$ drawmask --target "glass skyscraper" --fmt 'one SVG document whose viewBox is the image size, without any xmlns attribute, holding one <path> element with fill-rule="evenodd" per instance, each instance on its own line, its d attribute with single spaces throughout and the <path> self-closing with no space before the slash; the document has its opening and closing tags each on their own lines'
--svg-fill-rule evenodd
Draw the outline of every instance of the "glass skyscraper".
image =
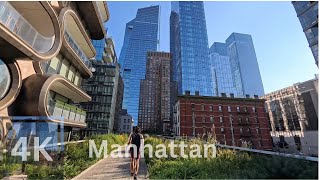
<svg viewBox="0 0 320 180">
<path fill-rule="evenodd" d="M 213 85 L 212 78 L 208 78 L 208 75 L 212 76 L 209 62 L 209 54 L 208 41 L 204 8 L 203 2 L 195 1 L 175 1 L 171 3 L 170 30 L 170 50 L 172 54 L 173 62 L 173 78 L 178 84 L 178 93 L 184 95 L 185 91 L 190 91 L 191 94 L 195 94 L 195 91 L 199 91 L 200 95 L 213 95 Z"/>
<path fill-rule="evenodd" d="M 210 48 L 210 58 L 212 74 L 214 92 L 213 92 L 215 96 L 221 96 L 221 93 L 226 93 L 227 96 L 231 96 L 229 95 L 232 94 L 236 95 L 233 78 L 232 75 L 231 64 L 230 59 L 227 53 L 227 48 L 225 43 L 215 42 L 214 42 L 212 46 Z"/>
<path fill-rule="evenodd" d="M 226 39 L 227 52 L 230 59 L 232 75 L 232 78 L 234 82 L 234 87 L 236 92 L 236 96 L 241 97 L 245 97 L 247 94 L 251 96 L 255 95 L 262 96 L 264 95 L 264 90 L 260 73 L 259 66 L 257 60 L 255 51 L 251 35 L 237 33 L 233 33 Z"/>
<path fill-rule="evenodd" d="M 312 52 L 315 59 L 315 62 L 318 67 L 318 1 L 292 1 L 292 3 L 296 11 L 298 17 L 302 26 L 302 28 L 305 34 Z"/>
<path fill-rule="evenodd" d="M 95 60 L 101 61 L 103 58 L 103 54 L 105 50 L 106 39 L 104 38 L 100 40 L 91 40 L 92 43 L 96 51 L 96 53 Z M 107 35 L 107 30 L 107 28 L 105 31 Z M 106 38 L 108 36 L 106 35 L 105 35 Z"/>
<path fill-rule="evenodd" d="M 103 39 L 99 40 L 92 40 L 92 43 L 96 51 L 96 55 L 95 58 L 96 60 L 101 61 L 102 60 L 102 56 L 103 54 L 106 41 L 104 37 Z"/>
<path fill-rule="evenodd" d="M 119 61 L 121 65 L 121 71 L 124 83 L 124 88 L 123 109 L 127 109 L 128 113 L 132 116 L 136 124 L 138 120 L 139 97 L 140 89 L 140 80 L 145 78 L 146 66 L 146 59 L 147 51 L 157 51 L 158 44 L 159 22 L 159 16 L 160 6 L 150 6 L 150 7 L 138 9 L 138 11 L 135 18 L 126 24 L 125 36 L 123 46 L 121 50 Z"/>
</svg>

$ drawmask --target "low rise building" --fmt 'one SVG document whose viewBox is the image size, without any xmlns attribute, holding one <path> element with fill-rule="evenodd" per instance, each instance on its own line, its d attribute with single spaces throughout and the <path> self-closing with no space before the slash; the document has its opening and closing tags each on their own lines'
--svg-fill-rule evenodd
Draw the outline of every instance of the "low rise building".
<svg viewBox="0 0 320 180">
<path fill-rule="evenodd" d="M 272 149 L 272 142 L 270 134 L 270 127 L 264 108 L 264 100 L 260 99 L 256 96 L 253 98 L 240 98 L 228 97 L 224 94 L 220 97 L 204 96 L 200 96 L 198 92 L 194 95 L 190 95 L 190 92 L 186 91 L 185 95 L 180 95 L 177 97 L 177 101 L 174 108 L 174 131 L 176 136 L 182 136 L 195 137 L 210 133 L 214 136 L 219 143 L 234 146 L 243 146 L 243 144 L 250 144 L 251 148 L 268 150 Z"/>
<path fill-rule="evenodd" d="M 291 86 L 267 94 L 260 98 L 266 99 L 266 107 L 271 125 L 271 134 L 275 148 L 276 149 L 282 149 L 289 153 L 302 153 L 308 155 L 318 155 L 318 75 L 315 78 L 301 83 L 297 83 Z"/>
<path fill-rule="evenodd" d="M 120 118 L 119 126 L 119 130 L 117 130 L 121 133 L 128 133 L 128 134 L 132 132 L 133 132 L 134 121 L 131 115 L 129 114 L 128 114 L 127 110 L 122 110 Z"/>
</svg>

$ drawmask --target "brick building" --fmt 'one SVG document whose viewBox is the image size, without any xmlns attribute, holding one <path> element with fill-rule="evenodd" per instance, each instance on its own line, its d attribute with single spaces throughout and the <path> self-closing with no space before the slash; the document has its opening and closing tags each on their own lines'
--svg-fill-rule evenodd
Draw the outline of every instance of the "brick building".
<svg viewBox="0 0 320 180">
<path fill-rule="evenodd" d="M 172 130 L 171 112 L 172 108 L 171 103 L 171 89 L 172 85 L 171 80 L 171 70 L 170 65 L 171 61 L 171 57 L 170 53 L 164 52 L 148 52 L 147 55 L 146 74 L 145 79 L 141 80 L 140 83 L 139 111 L 138 116 L 138 124 L 142 129 L 144 131 L 157 131 L 163 134 L 166 134 Z"/>
<path fill-rule="evenodd" d="M 224 93 L 222 97 L 200 96 L 198 92 L 194 95 L 190 95 L 187 91 L 185 95 L 181 95 L 177 97 L 177 101 L 174 108 L 174 117 L 173 128 L 176 136 L 200 136 L 206 133 L 212 133 L 221 144 L 236 146 L 242 146 L 243 141 L 244 142 L 250 143 L 252 148 L 259 149 L 272 149 L 272 142 L 270 134 L 270 125 L 268 121 L 264 107 L 265 100 L 258 99 L 258 97 L 252 98 L 241 98 L 227 97 Z"/>
</svg>

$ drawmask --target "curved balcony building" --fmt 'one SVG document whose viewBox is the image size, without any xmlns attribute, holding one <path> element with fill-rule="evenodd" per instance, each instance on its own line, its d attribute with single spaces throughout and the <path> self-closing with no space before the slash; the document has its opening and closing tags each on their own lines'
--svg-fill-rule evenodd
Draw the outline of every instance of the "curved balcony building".
<svg viewBox="0 0 320 180">
<path fill-rule="evenodd" d="M 0 58 L 0 68 L 1 72 L 0 81 L 0 116 L 36 116 L 47 117 L 46 121 L 53 122 L 58 122 L 63 119 L 64 127 L 64 131 L 67 132 L 66 140 L 72 137 L 73 132 L 86 127 L 85 119 L 86 113 L 83 109 L 79 108 L 79 103 L 91 101 L 91 97 L 81 89 L 81 84 L 82 80 L 92 77 L 91 60 L 96 54 L 95 50 L 91 42 L 93 38 L 94 40 L 103 39 L 105 35 L 104 24 L 109 18 L 109 14 L 106 2 L 73 2 L 59 1 L 12 2 L 4 1 L 0 3 L 0 43 L 1 47 Z"/>
</svg>

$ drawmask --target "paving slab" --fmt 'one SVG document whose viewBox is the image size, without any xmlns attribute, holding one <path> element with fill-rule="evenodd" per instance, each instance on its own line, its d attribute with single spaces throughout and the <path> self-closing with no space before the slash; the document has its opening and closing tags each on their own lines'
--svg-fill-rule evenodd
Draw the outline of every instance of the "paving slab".
<svg viewBox="0 0 320 180">
<path fill-rule="evenodd" d="M 73 179 L 76 180 L 97 179 L 133 179 L 130 174 L 130 157 L 114 158 L 113 158 L 109 156 L 99 161 L 95 164 L 91 166 Z M 140 166 L 138 175 L 137 179 L 148 179 L 147 174 L 147 166 L 144 158 L 140 158 Z M 123 147 L 121 151 L 124 155 L 125 150 Z"/>
</svg>

